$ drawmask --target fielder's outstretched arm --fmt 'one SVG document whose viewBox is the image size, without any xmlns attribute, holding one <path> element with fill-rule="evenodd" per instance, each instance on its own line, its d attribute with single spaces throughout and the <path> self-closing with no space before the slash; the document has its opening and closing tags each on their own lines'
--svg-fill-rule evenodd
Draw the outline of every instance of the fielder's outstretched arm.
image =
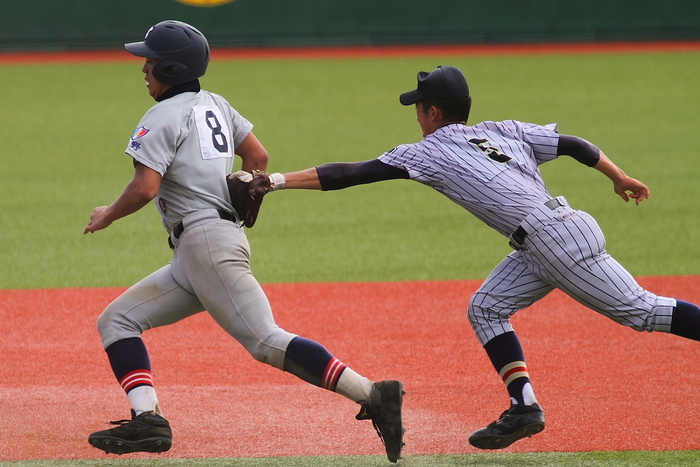
<svg viewBox="0 0 700 467">
<path fill-rule="evenodd" d="M 353 163 L 330 163 L 297 172 L 288 173 L 283 175 L 286 180 L 285 189 L 312 189 L 328 191 L 341 189 L 356 185 L 372 183 L 385 180 L 398 179 L 409 179 L 409 175 L 406 171 L 386 164 L 377 159 Z"/>
<path fill-rule="evenodd" d="M 648 187 L 643 183 L 635 179 L 628 176 L 618 167 L 601 151 L 599 161 L 594 168 L 608 177 L 614 183 L 614 191 L 627 203 L 631 197 L 634 201 L 637 206 L 643 199 L 647 199 L 650 193 Z"/>
<path fill-rule="evenodd" d="M 307 189 L 320 190 L 322 189 L 316 168 L 310 168 L 305 170 L 283 174 L 285 180 L 285 189 Z"/>
<path fill-rule="evenodd" d="M 628 176 L 618 167 L 601 151 L 596 146 L 581 138 L 567 135 L 560 135 L 557 151 L 557 155 L 568 155 L 580 162 L 599 171 L 609 178 L 614 183 L 614 190 L 626 203 L 630 198 L 634 199 L 637 205 L 644 199 L 649 198 L 649 190 L 647 186 L 641 182 Z"/>
</svg>

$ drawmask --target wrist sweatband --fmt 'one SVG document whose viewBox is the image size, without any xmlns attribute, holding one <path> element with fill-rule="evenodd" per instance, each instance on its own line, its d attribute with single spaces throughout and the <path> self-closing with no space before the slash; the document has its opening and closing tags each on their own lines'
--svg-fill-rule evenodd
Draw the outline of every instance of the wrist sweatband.
<svg viewBox="0 0 700 467">
<path fill-rule="evenodd" d="M 270 174 L 271 187 L 271 191 L 282 190 L 284 189 L 286 184 L 286 180 L 283 174 L 279 173 Z"/>
</svg>

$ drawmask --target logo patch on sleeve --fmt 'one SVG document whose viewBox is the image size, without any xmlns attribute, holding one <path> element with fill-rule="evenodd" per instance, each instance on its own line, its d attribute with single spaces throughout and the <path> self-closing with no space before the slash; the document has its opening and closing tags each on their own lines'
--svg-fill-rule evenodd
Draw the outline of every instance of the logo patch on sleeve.
<svg viewBox="0 0 700 467">
<path fill-rule="evenodd" d="M 131 139 L 135 140 L 144 136 L 149 132 L 149 130 L 143 127 L 137 127 L 132 134 Z"/>
</svg>

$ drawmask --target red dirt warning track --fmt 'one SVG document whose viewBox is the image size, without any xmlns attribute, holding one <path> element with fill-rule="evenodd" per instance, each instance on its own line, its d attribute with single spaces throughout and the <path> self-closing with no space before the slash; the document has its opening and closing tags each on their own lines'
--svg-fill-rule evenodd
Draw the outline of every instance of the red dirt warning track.
<svg viewBox="0 0 700 467">
<path fill-rule="evenodd" d="M 466 442 L 470 432 L 493 420 L 508 404 L 506 394 L 463 316 L 468 299 L 480 283 L 473 281 L 443 281 L 435 282 L 291 284 L 264 285 L 281 327 L 318 341 L 355 370 L 373 379 L 403 379 L 407 393 L 404 402 L 406 454 L 478 452 Z M 556 292 L 514 318 L 540 401 L 547 413 L 547 430 L 506 450 L 512 452 L 699 449 L 697 391 L 700 380 L 700 344 L 665 334 L 642 334 L 620 327 Z M 381 443 L 368 421 L 355 421 L 356 406 L 344 398 L 306 384 L 289 375 L 253 361 L 239 345 L 218 328 L 205 313 L 181 323 L 147 332 L 143 337 L 150 350 L 155 380 L 162 406 L 174 429 L 174 446 L 163 458 L 383 454 Z M 128 402 L 112 376 L 93 324 L 99 312 L 123 289 L 61 289 L 53 290 L 0 290 L 0 401 L 0 460 L 107 458 L 85 441 L 90 432 L 106 427 L 106 421 L 128 417 Z M 700 303 L 699 277 L 640 278 L 640 284 L 660 294 Z M 151 457 L 146 453 L 127 457 Z"/>
<path fill-rule="evenodd" d="M 305 47 L 234 48 L 214 48 L 211 55 L 214 60 L 227 59 L 272 59 L 276 60 L 323 59 L 422 57 L 449 56 L 516 55 L 567 54 L 690 52 L 700 51 L 700 41 L 605 42 L 497 44 L 415 45 L 387 46 Z M 121 49 L 108 50 L 0 52 L 0 64 L 58 63 L 113 62 L 140 60 Z"/>
</svg>

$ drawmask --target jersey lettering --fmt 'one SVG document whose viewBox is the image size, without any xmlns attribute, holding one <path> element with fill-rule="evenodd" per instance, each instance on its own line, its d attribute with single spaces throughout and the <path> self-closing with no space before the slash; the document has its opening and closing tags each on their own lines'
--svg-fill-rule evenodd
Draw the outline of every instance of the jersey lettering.
<svg viewBox="0 0 700 467">
<path fill-rule="evenodd" d="M 488 139 L 470 138 L 468 142 L 477 146 L 486 156 L 495 161 L 501 163 L 505 163 L 513 159 L 512 158 L 502 153 L 499 148 L 492 145 Z"/>
<path fill-rule="evenodd" d="M 230 133 L 228 125 L 219 108 L 206 106 L 194 106 L 194 110 L 202 157 L 204 160 L 219 158 L 227 158 L 232 157 L 231 150 L 228 140 Z"/>
</svg>

